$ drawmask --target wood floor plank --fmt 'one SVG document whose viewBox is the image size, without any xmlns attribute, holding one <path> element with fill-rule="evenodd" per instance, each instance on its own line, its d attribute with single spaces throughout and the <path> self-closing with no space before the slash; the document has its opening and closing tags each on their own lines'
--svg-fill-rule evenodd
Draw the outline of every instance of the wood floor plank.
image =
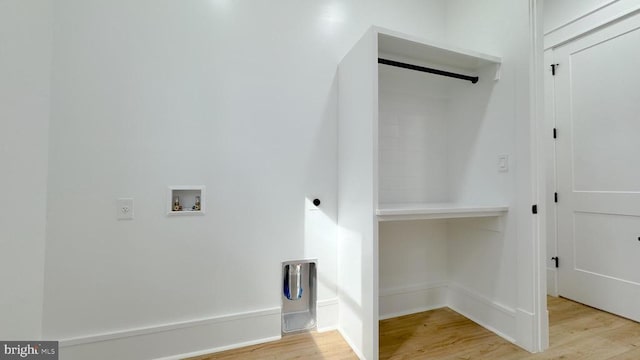
<svg viewBox="0 0 640 360">
<path fill-rule="evenodd" d="M 531 354 L 527 352 L 447 308 L 380 321 L 380 360 L 399 359 L 486 360 L 549 360 L 554 359 L 573 360 L 599 360 L 640 359 L 637 352 L 640 347 L 640 324 L 565 299 L 548 297 L 548 305 L 550 320 L 550 348 L 543 353 Z"/>
<path fill-rule="evenodd" d="M 422 359 L 435 360 L 602 360 L 640 360 L 640 324 L 566 299 L 549 297 L 548 304 L 550 323 L 550 348 L 543 353 L 531 354 L 514 345 L 450 309 L 444 308 L 380 321 L 380 360 Z M 287 336 L 278 341 L 192 358 L 188 360 L 251 360 L 326 359 L 349 360 L 358 358 L 336 331 L 324 333 L 309 333 Z"/>
<path fill-rule="evenodd" d="M 607 360 L 636 360 L 640 359 L 640 348 L 635 348 L 631 350 L 629 350 L 629 351 L 610 358 Z"/>
<path fill-rule="evenodd" d="M 284 336 L 281 340 L 217 353 L 186 359 L 189 360 L 267 360 L 316 359 L 357 360 L 358 358 L 341 336 L 337 331 L 320 333 L 314 332 Z"/>
</svg>

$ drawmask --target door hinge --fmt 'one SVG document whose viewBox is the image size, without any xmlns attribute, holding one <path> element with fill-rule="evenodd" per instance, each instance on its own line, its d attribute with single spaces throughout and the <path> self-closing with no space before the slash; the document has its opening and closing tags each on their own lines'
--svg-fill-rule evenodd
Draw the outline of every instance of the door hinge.
<svg viewBox="0 0 640 360">
<path fill-rule="evenodd" d="M 554 194 L 554 202 L 557 203 L 558 203 L 558 194 L 556 191 Z"/>
<path fill-rule="evenodd" d="M 559 66 L 559 64 L 551 64 L 552 74 L 552 76 L 555 76 L 556 74 L 556 70 Z"/>
<path fill-rule="evenodd" d="M 555 128 L 553 128 L 553 138 L 556 139 L 557 139 L 557 129 Z"/>
<path fill-rule="evenodd" d="M 559 268 L 559 257 L 557 256 L 553 257 L 552 256 L 551 260 L 554 260 L 555 264 L 555 268 Z"/>
<path fill-rule="evenodd" d="M 537 214 L 538 212 L 537 205 L 535 204 L 533 205 L 532 206 L 532 212 L 533 214 Z"/>
</svg>

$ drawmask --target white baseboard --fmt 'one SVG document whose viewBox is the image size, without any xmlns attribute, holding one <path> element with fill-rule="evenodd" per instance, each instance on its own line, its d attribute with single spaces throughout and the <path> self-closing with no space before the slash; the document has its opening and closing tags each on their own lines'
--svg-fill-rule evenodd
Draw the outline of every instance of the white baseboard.
<svg viewBox="0 0 640 360">
<path fill-rule="evenodd" d="M 339 302 L 337 297 L 330 299 L 317 301 L 317 331 L 320 332 L 332 331 L 337 329 L 338 320 L 339 312 Z"/>
<path fill-rule="evenodd" d="M 530 352 L 534 353 L 539 351 L 536 339 L 537 339 L 535 320 L 535 314 L 524 309 L 516 308 L 516 324 L 517 328 L 515 344 Z"/>
<path fill-rule="evenodd" d="M 557 277 L 557 269 L 553 268 L 547 268 L 547 294 L 556 297 L 558 296 Z"/>
<path fill-rule="evenodd" d="M 435 309 L 447 306 L 447 282 L 440 282 L 438 283 L 426 283 L 380 290 L 379 301 L 379 319 L 382 320 Z"/>
<path fill-rule="evenodd" d="M 103 360 L 119 359 L 123 360 L 156 359 L 179 359 L 190 356 L 194 356 L 262 343 L 279 339 L 281 335 L 281 311 L 279 307 L 262 310 L 162 325 L 73 338 L 60 340 L 60 358 L 67 360 L 84 359 Z"/>
<path fill-rule="evenodd" d="M 509 341 L 513 343 L 520 334 L 516 331 L 528 331 L 529 323 L 532 323 L 533 315 L 523 312 L 522 317 L 531 321 L 524 321 L 519 326 L 518 319 L 519 312 L 512 308 L 490 299 L 455 283 L 440 282 L 442 283 L 430 283 L 380 290 L 380 311 L 379 316 L 381 320 L 435 309 L 444 307 L 448 307 Z M 520 329 L 521 325 L 527 329 Z"/>
<path fill-rule="evenodd" d="M 246 342 L 234 344 L 233 345 L 214 348 L 183 354 L 159 358 L 155 358 L 154 360 L 181 360 L 187 358 L 211 354 L 228 350 L 236 349 L 249 346 L 267 343 L 280 340 L 281 336 L 280 335 L 274 337 L 254 340 Z"/>
<path fill-rule="evenodd" d="M 448 307 L 471 320 L 511 342 L 515 342 L 516 330 L 516 310 L 487 298 L 480 294 L 456 284 L 449 283 L 449 298 Z"/>
<path fill-rule="evenodd" d="M 81 359 L 110 360 L 115 358 L 123 360 L 154 359 L 171 360 L 217 352 L 277 340 L 281 337 L 281 311 L 279 307 L 249 312 L 134 329 L 65 339 L 60 340 L 60 357 L 69 360 Z M 516 333 L 516 311 L 456 284 L 446 283 L 430 283 L 390 289 L 380 290 L 380 319 L 384 319 L 448 306 L 455 311 L 512 342 Z M 337 298 L 319 301 L 317 305 L 318 317 L 318 331 L 327 331 L 336 329 L 338 321 L 339 302 Z M 365 358 L 358 348 L 342 329 L 337 329 L 359 358 Z"/>
<path fill-rule="evenodd" d="M 359 348 L 347 334 L 347 333 L 340 328 L 337 329 L 345 341 L 356 355 L 359 359 L 363 360 L 367 360 L 366 359 L 363 354 L 360 350 Z"/>
<path fill-rule="evenodd" d="M 71 338 L 60 340 L 60 348 L 61 358 L 72 360 L 77 359 L 153 359 L 172 360 L 218 352 L 277 340 L 281 338 L 281 309 L 278 307 L 262 310 L 167 324 Z M 318 332 L 337 330 L 338 316 L 338 298 L 317 301 Z"/>
</svg>

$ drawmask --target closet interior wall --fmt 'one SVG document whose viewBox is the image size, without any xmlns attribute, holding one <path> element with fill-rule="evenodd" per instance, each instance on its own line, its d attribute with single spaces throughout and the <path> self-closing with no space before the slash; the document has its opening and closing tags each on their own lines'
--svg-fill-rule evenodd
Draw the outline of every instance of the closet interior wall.
<svg viewBox="0 0 640 360">
<path fill-rule="evenodd" d="M 379 205 L 401 203 L 454 203 L 490 205 L 507 204 L 508 172 L 498 172 L 496 155 L 507 151 L 504 138 L 493 138 L 487 130 L 498 125 L 485 116 L 495 82 L 496 66 L 490 66 L 480 69 L 480 81 L 476 83 L 379 64 Z M 506 248 L 504 232 L 505 220 L 501 217 L 421 220 L 379 222 L 380 300 L 380 318 L 387 318 L 449 305 L 464 308 L 455 294 L 472 292 L 481 297 L 504 299 L 500 302 L 513 303 L 514 297 L 501 269 L 514 265 L 508 259 L 492 253 L 496 248 Z M 484 143 L 492 143 L 492 151 L 477 151 Z M 503 332 L 511 333 L 513 327 L 505 324 Z M 414 65 L 428 65 L 415 60 L 410 59 Z M 439 68 L 449 69 L 446 65 L 438 64 Z"/>
</svg>

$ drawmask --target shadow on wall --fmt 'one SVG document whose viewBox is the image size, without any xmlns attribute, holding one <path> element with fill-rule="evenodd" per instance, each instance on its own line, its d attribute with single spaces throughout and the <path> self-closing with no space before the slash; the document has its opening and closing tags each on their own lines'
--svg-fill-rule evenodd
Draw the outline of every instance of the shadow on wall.
<svg viewBox="0 0 640 360">
<path fill-rule="evenodd" d="M 512 134 L 510 127 L 512 123 L 513 114 L 504 115 L 501 108 L 492 107 L 491 101 L 499 81 L 495 81 L 496 69 L 493 65 L 481 70 L 479 74 L 480 80 L 477 84 L 452 83 L 451 94 L 456 94 L 450 98 L 447 111 L 449 119 L 447 126 L 448 139 L 449 171 L 451 201 L 470 202 L 478 203 L 495 201 L 493 194 L 500 191 L 504 186 L 494 186 L 502 182 L 494 180 L 500 175 L 494 171 L 495 155 L 504 153 L 513 148 L 510 137 L 503 134 Z M 487 189 L 479 195 L 477 191 L 479 181 Z M 504 124 L 501 119 L 509 119 L 509 123 Z M 487 197 L 483 199 L 472 198 L 478 196 Z M 486 159 L 476 159 L 484 155 Z M 513 111 L 508 107 L 506 111 Z"/>
<path fill-rule="evenodd" d="M 322 208 L 323 204 L 321 199 L 313 198 L 315 199 L 305 198 L 305 258 L 317 258 L 318 300 L 325 300 L 337 297 L 339 293 L 342 301 L 355 313 L 360 313 L 362 308 L 360 302 L 350 295 L 353 291 L 346 291 L 349 289 L 339 289 L 337 282 L 337 261 L 338 255 L 337 246 L 338 231 L 344 232 L 349 230 L 339 229 L 336 220 L 326 215 Z M 354 239 L 360 236 L 350 231 L 352 235 L 344 238 Z M 359 260 L 354 255 L 351 260 L 359 262 L 355 265 L 361 265 Z M 314 200 L 319 200 L 319 205 L 314 205 Z M 329 240 L 333 242 L 328 244 Z"/>
<path fill-rule="evenodd" d="M 344 307 L 341 312 L 346 310 L 351 314 L 362 314 L 361 299 L 357 299 L 356 295 L 361 294 L 361 289 L 341 289 L 338 285 L 338 231 L 352 234 L 343 238 L 348 239 L 362 239 L 361 235 L 338 227 L 336 219 L 328 215 L 323 209 L 325 205 L 320 198 L 305 198 L 305 259 L 318 259 L 317 268 L 317 275 L 318 301 L 340 299 L 340 306 Z M 349 255 L 350 261 L 354 269 L 361 269 L 361 252 Z M 338 326 L 338 306 L 335 306 L 335 311 L 329 327 Z M 361 249 L 361 244 L 353 244 L 353 249 Z M 319 318 L 319 330 L 322 326 L 323 319 Z M 360 273 L 352 275 L 360 277 Z M 320 310 L 319 317 L 323 314 Z"/>
</svg>

